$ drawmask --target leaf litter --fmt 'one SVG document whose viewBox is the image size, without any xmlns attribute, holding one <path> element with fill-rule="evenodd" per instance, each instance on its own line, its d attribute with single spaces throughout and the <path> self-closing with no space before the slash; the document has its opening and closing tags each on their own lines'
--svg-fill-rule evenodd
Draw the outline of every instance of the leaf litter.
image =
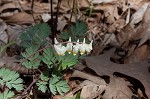
<svg viewBox="0 0 150 99">
<path fill-rule="evenodd" d="M 77 19 L 86 19 L 89 29 L 88 33 L 89 35 L 88 39 L 92 40 L 93 39 L 95 43 L 93 46 L 94 48 L 92 54 L 90 54 L 94 56 L 89 56 L 83 59 L 83 63 L 84 63 L 86 67 L 80 68 L 81 75 L 73 75 L 77 72 L 74 70 L 71 78 L 82 78 L 82 80 L 79 79 L 80 83 L 76 91 L 72 91 L 69 93 L 73 92 L 71 96 L 73 97 L 77 92 L 81 91 L 80 97 L 83 97 L 87 99 L 91 99 L 98 96 L 104 99 L 129 99 L 134 96 L 137 97 L 143 97 L 146 99 L 150 99 L 150 83 L 149 76 L 150 74 L 148 70 L 149 66 L 150 66 L 148 61 L 150 53 L 149 52 L 149 34 L 150 19 L 149 15 L 150 11 L 149 1 L 143 0 L 117 0 L 93 0 L 93 2 L 90 0 L 81 0 L 77 2 L 78 6 L 78 15 L 73 15 L 71 21 L 72 22 L 76 22 Z M 20 41 L 16 39 L 21 31 L 22 31 L 30 25 L 35 24 L 32 14 L 27 11 L 32 11 L 32 3 L 27 0 L 21 1 L 23 0 L 12 1 L 14 0 L 2 0 L 0 3 L 1 4 L 0 9 L 1 14 L 0 16 L 2 25 L 0 29 L 0 43 L 7 43 L 12 40 L 16 40 L 18 45 Z M 62 0 L 62 3 L 60 7 L 60 13 L 57 30 L 62 31 L 65 27 L 71 15 L 66 12 L 70 12 L 73 4 L 73 0 L 70 0 L 68 3 L 66 0 Z M 29 74 L 27 68 L 17 67 L 18 61 L 14 57 L 10 57 L 3 54 L 0 59 L 0 68 L 5 66 L 12 70 L 15 70 L 21 73 Z M 49 3 L 41 2 L 43 0 L 35 0 L 35 4 L 33 8 L 33 14 L 35 19 L 39 21 L 42 14 L 50 12 Z M 113 63 L 110 59 L 114 52 L 118 54 L 120 52 L 115 52 L 115 49 L 121 49 L 128 53 L 121 57 L 124 64 Z M 83 12 L 86 11 L 83 9 L 88 9 L 93 6 L 93 13 L 89 14 L 90 17 L 85 17 Z M 104 49 L 110 45 L 116 47 L 104 52 Z M 57 9 L 57 1 L 53 1 L 54 5 L 53 10 L 56 11 Z M 109 83 L 105 83 L 107 82 L 105 77 L 103 78 L 102 76 L 106 76 L 110 77 Z M 87 67 L 90 68 L 90 72 L 86 71 Z M 92 70 L 97 73 L 92 75 Z M 7 9 L 13 9 L 13 12 Z M 83 74 L 86 73 L 90 76 Z M 68 77 L 68 83 L 70 80 Z"/>
</svg>

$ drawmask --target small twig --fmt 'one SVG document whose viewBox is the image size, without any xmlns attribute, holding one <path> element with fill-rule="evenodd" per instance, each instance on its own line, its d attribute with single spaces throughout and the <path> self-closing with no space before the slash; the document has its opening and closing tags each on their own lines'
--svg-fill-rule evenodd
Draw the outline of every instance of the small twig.
<svg viewBox="0 0 150 99">
<path fill-rule="evenodd" d="M 33 85 L 37 82 L 39 78 L 37 78 L 33 77 L 33 80 L 31 84 L 26 88 L 22 94 L 23 95 L 17 99 L 21 99 L 23 98 L 21 97 L 26 94 L 28 90 L 30 90 Z"/>
</svg>

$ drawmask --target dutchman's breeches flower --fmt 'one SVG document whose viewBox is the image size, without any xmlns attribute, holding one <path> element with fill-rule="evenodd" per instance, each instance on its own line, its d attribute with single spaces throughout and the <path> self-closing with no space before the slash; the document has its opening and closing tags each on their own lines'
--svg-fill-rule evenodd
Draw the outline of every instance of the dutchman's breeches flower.
<svg viewBox="0 0 150 99">
<path fill-rule="evenodd" d="M 85 46 L 86 49 L 85 49 L 88 55 L 92 50 L 93 49 L 92 46 L 93 40 L 89 43 L 91 44 L 86 44 L 86 48 Z"/>
<path fill-rule="evenodd" d="M 80 45 L 79 42 L 79 41 L 78 39 L 76 45 L 73 45 L 73 55 L 76 55 L 78 53 Z"/>
<path fill-rule="evenodd" d="M 65 55 L 66 50 L 69 54 L 72 52 L 73 52 L 73 56 L 74 55 L 78 54 L 79 51 L 81 55 L 86 53 L 89 54 L 93 48 L 92 47 L 93 40 L 89 43 L 91 44 L 86 44 L 85 41 L 85 37 L 82 43 L 78 41 L 80 40 L 77 40 L 77 42 L 73 42 L 76 44 L 74 46 L 73 43 L 71 41 L 71 37 L 70 37 L 68 42 L 67 43 L 66 47 L 62 45 L 62 44 L 58 42 L 56 38 L 55 37 L 55 42 L 54 47 L 58 55 L 63 55 L 61 56 Z"/>
<path fill-rule="evenodd" d="M 78 45 L 80 46 L 79 49 L 81 55 L 84 54 L 85 54 L 85 51 L 88 55 L 92 50 L 93 49 L 92 46 L 93 40 L 89 43 L 91 44 L 86 44 L 85 41 L 85 37 L 82 43 L 83 44 Z"/>
<path fill-rule="evenodd" d="M 69 40 L 66 47 L 67 48 L 67 52 L 70 54 L 71 54 L 73 45 L 71 42 L 71 37 L 69 37 Z"/>
<path fill-rule="evenodd" d="M 58 55 L 63 56 L 64 56 L 67 49 L 65 46 L 54 45 L 54 47 Z"/>
<path fill-rule="evenodd" d="M 63 56 L 64 56 L 67 49 L 64 45 L 63 47 L 62 44 L 58 42 L 56 38 L 55 37 L 55 42 L 54 46 L 55 50 L 56 51 L 58 55 Z"/>
</svg>

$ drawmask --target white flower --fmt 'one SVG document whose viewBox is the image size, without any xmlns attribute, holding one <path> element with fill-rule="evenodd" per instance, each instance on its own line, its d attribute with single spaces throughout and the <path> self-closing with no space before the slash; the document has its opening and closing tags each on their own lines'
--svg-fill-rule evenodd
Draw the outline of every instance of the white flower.
<svg viewBox="0 0 150 99">
<path fill-rule="evenodd" d="M 69 40 L 66 47 L 67 48 L 67 52 L 70 54 L 72 51 L 73 44 L 71 42 L 71 37 L 69 37 Z"/>
<path fill-rule="evenodd" d="M 93 48 L 92 47 L 93 40 L 89 43 L 91 44 L 86 44 L 85 51 L 86 49 L 87 54 L 91 52 Z"/>
<path fill-rule="evenodd" d="M 62 44 L 58 42 L 56 38 L 54 39 L 55 43 L 54 41 L 55 45 L 54 43 L 55 52 L 56 51 L 58 55 L 63 56 L 64 56 L 67 49 L 64 45 L 63 47 Z"/>
<path fill-rule="evenodd" d="M 86 48 L 85 39 L 85 37 L 82 44 L 79 44 L 79 50 L 81 55 L 85 53 L 86 49 L 85 51 Z"/>
<path fill-rule="evenodd" d="M 76 55 L 78 52 L 80 46 L 79 41 L 78 39 L 76 45 L 73 45 L 73 55 Z"/>
<path fill-rule="evenodd" d="M 93 49 L 92 46 L 93 40 L 89 43 L 91 44 L 86 44 L 85 41 L 85 37 L 82 44 L 80 44 L 79 49 L 81 55 L 84 54 L 85 54 L 85 51 L 88 55 L 92 50 Z"/>
<path fill-rule="evenodd" d="M 58 45 L 59 43 L 60 45 L 62 44 L 58 42 L 56 38 L 54 38 L 54 43 Z"/>
</svg>

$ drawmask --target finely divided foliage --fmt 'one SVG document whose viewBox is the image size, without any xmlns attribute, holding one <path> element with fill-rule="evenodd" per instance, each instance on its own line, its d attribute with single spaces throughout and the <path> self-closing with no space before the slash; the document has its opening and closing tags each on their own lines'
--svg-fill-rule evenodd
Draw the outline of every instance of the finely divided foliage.
<svg viewBox="0 0 150 99">
<path fill-rule="evenodd" d="M 48 48 L 44 50 L 42 60 L 49 68 L 53 68 L 51 67 L 56 63 L 57 59 L 57 56 L 55 56 L 53 50 L 49 48 Z"/>
<path fill-rule="evenodd" d="M 6 90 L 4 92 L 0 94 L 0 99 L 14 99 L 12 97 L 15 95 L 12 91 Z"/>
<path fill-rule="evenodd" d="M 59 94 L 61 94 L 61 96 L 64 92 L 65 93 L 69 91 L 69 87 L 66 81 L 61 79 L 59 76 L 53 75 L 49 82 L 49 86 L 52 93 L 55 95 L 58 90 Z"/>
<path fill-rule="evenodd" d="M 74 42 L 75 41 L 79 38 L 83 39 L 86 35 L 87 37 L 87 34 L 88 28 L 86 23 L 82 21 L 78 21 L 73 25 L 71 25 L 71 31 L 70 32 L 66 31 L 63 31 L 61 34 L 62 39 L 65 40 L 69 39 L 70 36 Z"/>
<path fill-rule="evenodd" d="M 14 88 L 17 90 L 22 90 L 23 88 L 23 83 L 22 85 L 23 81 L 20 77 L 19 79 L 19 74 L 15 71 L 10 71 L 9 69 L 1 68 L 0 71 L 0 83 L 2 86 L 6 85 L 9 89 Z"/>
<path fill-rule="evenodd" d="M 38 46 L 44 45 L 46 43 L 46 39 L 45 41 L 46 37 L 48 37 L 51 33 L 51 28 L 47 25 L 49 24 L 43 23 L 41 24 L 36 24 L 36 25 L 31 27 L 25 32 L 21 33 L 20 37 L 21 41 L 21 45 L 24 47 L 30 47 L 34 45 L 35 47 L 35 45 Z"/>
<path fill-rule="evenodd" d="M 23 59 L 27 58 L 28 59 L 26 61 L 22 63 L 22 65 L 29 69 L 36 69 L 40 66 L 41 58 L 40 54 L 38 53 L 37 53 L 33 55 L 31 56 L 33 57 L 28 58 L 26 57 L 28 57 L 32 54 L 38 50 L 39 49 L 35 46 L 30 46 L 32 47 L 27 48 L 25 52 L 21 54 L 23 55 L 21 56 L 25 57 Z"/>
<path fill-rule="evenodd" d="M 38 87 L 38 89 L 45 93 L 47 89 L 47 86 L 49 79 L 48 75 L 44 75 L 43 72 L 40 76 L 40 78 L 36 84 Z"/>
</svg>

